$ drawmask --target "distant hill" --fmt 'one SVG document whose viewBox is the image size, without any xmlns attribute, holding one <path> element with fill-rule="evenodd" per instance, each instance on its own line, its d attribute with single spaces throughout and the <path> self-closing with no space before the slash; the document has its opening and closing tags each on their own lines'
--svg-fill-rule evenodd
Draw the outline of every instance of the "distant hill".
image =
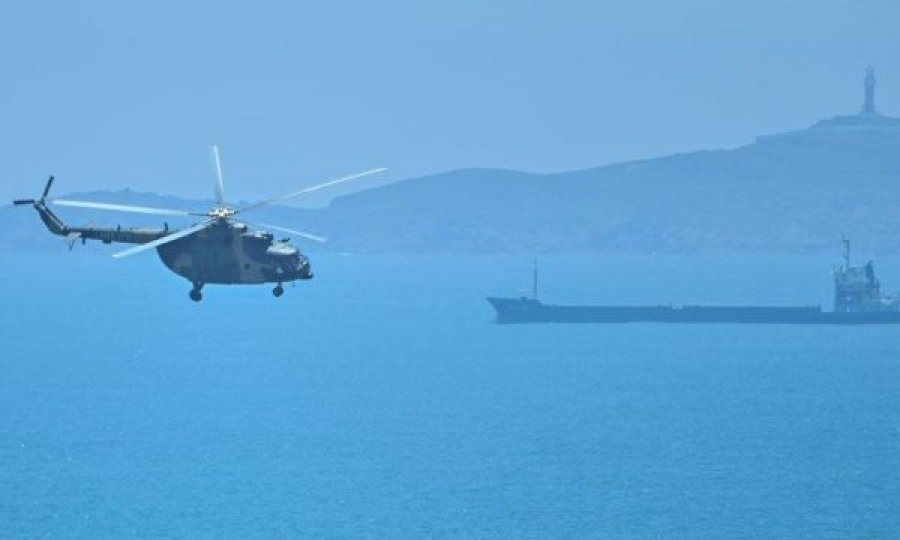
<svg viewBox="0 0 900 540">
<path fill-rule="evenodd" d="M 703 151 L 545 176 L 506 170 L 464 169 L 404 181 L 338 198 L 326 209 L 307 210 L 281 207 L 251 215 L 257 220 L 327 235 L 331 241 L 325 247 L 309 246 L 310 250 L 369 252 L 533 253 L 561 251 L 686 253 L 705 252 L 784 252 L 833 250 L 842 236 L 852 237 L 859 250 L 872 253 L 900 252 L 900 121 L 874 113 L 832 118 L 805 130 L 761 138 L 745 147 L 729 150 Z M 42 249 L 62 243 L 46 234 L 33 211 L 1 207 L 0 224 L 7 233 L 0 238 L 0 249 Z M 83 194 L 78 197 L 155 206 L 202 209 L 211 203 L 129 192 Z M 100 224 L 161 224 L 162 218 L 109 213 L 102 216 L 62 207 L 58 214 L 75 224 L 92 220 Z"/>
<path fill-rule="evenodd" d="M 842 236 L 852 236 L 860 250 L 883 253 L 900 250 L 900 122 L 879 115 L 832 118 L 807 130 L 761 138 L 752 144 L 734 150 L 704 151 L 553 175 L 538 175 L 496 170 L 462 170 L 406 181 L 338 199 L 318 217 L 347 250 L 511 252 L 582 251 L 637 252 L 781 252 L 833 250 Z"/>
</svg>

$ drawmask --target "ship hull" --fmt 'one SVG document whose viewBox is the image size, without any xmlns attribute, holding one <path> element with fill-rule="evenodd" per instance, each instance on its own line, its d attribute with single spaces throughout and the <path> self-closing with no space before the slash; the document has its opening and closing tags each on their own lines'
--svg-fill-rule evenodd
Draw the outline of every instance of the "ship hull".
<svg viewBox="0 0 900 540">
<path fill-rule="evenodd" d="M 816 306 L 589 306 L 566 306 L 547 304 L 528 298 L 509 298 L 487 297 L 496 312 L 496 322 L 503 324 L 528 323 L 696 323 L 775 324 L 849 325 L 870 324 L 900 324 L 900 311 L 836 312 L 827 312 Z"/>
</svg>

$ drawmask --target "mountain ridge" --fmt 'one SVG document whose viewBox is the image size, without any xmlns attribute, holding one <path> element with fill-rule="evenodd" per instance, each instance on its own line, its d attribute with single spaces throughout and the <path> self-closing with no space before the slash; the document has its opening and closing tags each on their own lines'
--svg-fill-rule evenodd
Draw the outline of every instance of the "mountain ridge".
<svg viewBox="0 0 900 540">
<path fill-rule="evenodd" d="M 831 118 L 805 130 L 760 137 L 750 144 L 731 149 L 701 150 L 572 171 L 544 174 L 492 168 L 465 168 L 405 180 L 338 197 L 325 208 L 276 207 L 263 210 L 251 218 L 328 236 L 331 243 L 309 248 L 313 251 L 436 253 L 651 252 L 673 253 L 802 252 L 830 250 L 842 236 L 852 236 L 860 248 L 875 253 L 894 253 L 900 250 L 900 216 L 893 210 L 900 198 L 900 128 L 890 117 L 860 115 Z M 42 226 L 32 213 L 0 207 L 0 222 L 14 233 L 0 242 L 0 250 L 50 245 L 38 236 Z M 135 204 L 193 209 L 209 208 L 211 202 L 129 190 L 75 194 L 70 197 Z M 144 216 L 100 214 L 66 208 L 59 211 L 62 218 L 110 223 L 161 225 L 163 219 Z"/>
</svg>

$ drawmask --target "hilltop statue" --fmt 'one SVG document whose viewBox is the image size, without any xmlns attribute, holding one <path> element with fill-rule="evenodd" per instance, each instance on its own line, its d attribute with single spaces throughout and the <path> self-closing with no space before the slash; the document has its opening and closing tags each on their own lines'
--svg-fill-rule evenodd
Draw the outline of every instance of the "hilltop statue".
<svg viewBox="0 0 900 540">
<path fill-rule="evenodd" d="M 828 133 L 832 136 L 842 137 L 847 136 L 857 140 L 864 133 L 884 133 L 892 132 L 894 137 L 900 137 L 900 119 L 883 114 L 877 111 L 875 101 L 876 79 L 873 66 L 868 66 L 863 80 L 864 92 L 864 99 L 861 111 L 851 114 L 839 115 L 819 121 L 807 129 L 792 131 L 757 137 L 757 142 L 764 142 L 783 141 L 787 139 L 799 139 L 818 138 Z"/>
<path fill-rule="evenodd" d="M 865 94 L 863 113 L 869 115 L 876 114 L 875 107 L 875 92 L 876 80 L 874 74 L 874 70 L 871 66 L 867 68 L 866 75 L 864 80 Z"/>
</svg>

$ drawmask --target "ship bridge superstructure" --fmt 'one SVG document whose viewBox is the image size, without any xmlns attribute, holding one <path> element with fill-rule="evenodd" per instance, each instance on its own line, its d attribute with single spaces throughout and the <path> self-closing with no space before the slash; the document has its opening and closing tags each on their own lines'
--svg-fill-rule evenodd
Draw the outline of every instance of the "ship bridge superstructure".
<svg viewBox="0 0 900 540">
<path fill-rule="evenodd" d="M 873 261 L 869 261 L 863 266 L 851 266 L 850 259 L 850 240 L 844 240 L 844 260 L 842 266 L 834 270 L 834 311 L 843 313 L 854 312 L 867 312 L 893 310 L 900 310 L 900 296 L 882 294 L 880 281 L 876 278 Z"/>
</svg>

